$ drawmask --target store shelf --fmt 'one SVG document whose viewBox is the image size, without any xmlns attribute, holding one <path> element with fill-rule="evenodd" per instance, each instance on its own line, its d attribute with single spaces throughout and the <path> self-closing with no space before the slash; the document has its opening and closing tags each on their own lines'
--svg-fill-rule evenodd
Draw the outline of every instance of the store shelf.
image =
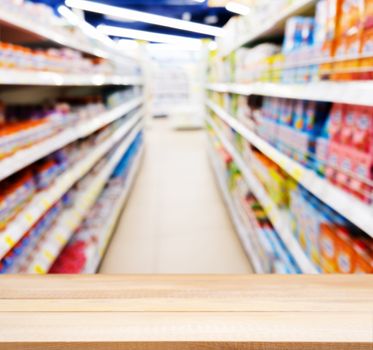
<svg viewBox="0 0 373 350">
<path fill-rule="evenodd" d="M 4 5 L 0 5 L 0 22 L 7 24 L 33 36 L 39 38 L 43 38 L 63 46 L 90 54 L 96 56 L 106 58 L 111 55 L 113 50 L 105 47 L 101 48 L 89 42 L 86 43 L 77 41 L 70 36 L 69 37 L 67 29 L 65 34 L 56 29 L 48 25 L 41 23 L 34 18 L 30 19 L 23 15 L 9 11 Z"/>
<path fill-rule="evenodd" d="M 208 84 L 207 89 L 218 92 L 225 93 L 231 93 L 245 95 L 259 95 L 283 98 L 309 100 L 362 105 L 367 106 L 373 106 L 373 100 L 371 96 L 373 89 L 373 84 L 371 81 L 355 82 L 338 82 L 327 81 L 323 82 L 313 82 L 302 84 L 261 83 L 252 83 L 244 84 L 228 83 Z"/>
<path fill-rule="evenodd" d="M 72 127 L 65 130 L 58 134 L 25 149 L 21 150 L 10 156 L 0 161 L 0 181 L 25 167 L 72 142 L 84 137 L 86 137 L 94 132 L 120 118 L 137 107 L 140 106 L 143 101 L 143 97 L 139 97 L 125 103 L 88 121 L 83 122 L 77 126 Z"/>
<path fill-rule="evenodd" d="M 224 147 L 231 155 L 241 171 L 251 190 L 266 212 L 272 224 L 303 273 L 317 273 L 317 269 L 311 262 L 302 249 L 290 229 L 290 222 L 288 216 L 285 212 L 280 210 L 270 197 L 262 185 L 252 172 L 250 168 L 245 163 L 241 156 L 232 144 L 228 140 L 220 129 L 212 119 L 208 117 L 208 123 L 212 126 Z"/>
<path fill-rule="evenodd" d="M 108 139 L 94 148 L 87 156 L 57 178 L 49 188 L 37 194 L 31 201 L 16 217 L 12 222 L 8 224 L 5 230 L 0 233 L 0 258 L 2 258 L 21 238 L 54 204 L 57 201 L 103 157 L 118 142 L 140 121 L 142 114 L 142 110 L 136 115 L 129 120 Z"/>
<path fill-rule="evenodd" d="M 351 195 L 333 185 L 323 178 L 319 176 L 313 171 L 305 167 L 279 151 L 267 142 L 248 129 L 236 119 L 231 116 L 221 108 L 209 100 L 207 105 L 223 120 L 263 153 L 271 159 L 282 168 L 298 182 L 314 195 L 369 235 L 373 238 L 373 206 L 367 205 Z"/>
<path fill-rule="evenodd" d="M 134 76 L 110 75 L 86 73 L 78 74 L 48 72 L 28 71 L 27 70 L 23 71 L 15 69 L 0 69 L 0 85 L 20 85 L 43 86 L 92 86 L 115 85 L 142 85 L 142 78 Z"/>
<path fill-rule="evenodd" d="M 233 223 L 242 245 L 249 259 L 252 263 L 254 269 L 256 273 L 265 273 L 259 258 L 256 253 L 249 236 L 250 233 L 241 220 L 239 214 L 236 209 L 230 193 L 225 180 L 222 170 L 220 169 L 215 156 L 212 149 L 209 149 L 209 156 L 217 181 L 219 187 L 223 196 L 224 201 L 228 210 Z"/>
<path fill-rule="evenodd" d="M 286 20 L 291 17 L 301 15 L 305 13 L 309 10 L 316 4 L 317 0 L 297 0 L 291 5 L 285 8 L 282 12 L 273 14 L 266 21 L 262 22 L 261 26 L 256 30 L 252 31 L 248 31 L 244 36 L 238 37 L 237 41 L 232 44 L 233 45 L 223 52 L 225 56 L 236 50 L 242 46 L 247 45 L 251 43 L 256 40 L 283 33 L 284 31 Z"/>
<path fill-rule="evenodd" d="M 132 164 L 128 175 L 125 181 L 124 187 L 120 196 L 112 206 L 112 212 L 101 231 L 102 239 L 98 248 L 98 255 L 88 257 L 85 267 L 82 273 L 96 273 L 99 266 L 106 251 L 108 245 L 115 229 L 125 204 L 128 199 L 131 190 L 133 186 L 142 161 L 144 151 L 142 146 L 139 152 L 136 156 Z"/>
<path fill-rule="evenodd" d="M 27 271 L 29 273 L 37 273 L 42 274 L 47 273 L 62 250 L 73 234 L 80 226 L 101 193 L 112 173 L 117 165 L 140 131 L 142 126 L 138 124 L 118 147 L 113 155 L 101 171 L 97 174 L 89 185 L 86 191 L 78 196 L 74 202 L 73 208 L 66 210 L 61 216 L 53 229 L 48 234 L 48 238 L 41 245 L 34 260 L 30 264 Z"/>
</svg>

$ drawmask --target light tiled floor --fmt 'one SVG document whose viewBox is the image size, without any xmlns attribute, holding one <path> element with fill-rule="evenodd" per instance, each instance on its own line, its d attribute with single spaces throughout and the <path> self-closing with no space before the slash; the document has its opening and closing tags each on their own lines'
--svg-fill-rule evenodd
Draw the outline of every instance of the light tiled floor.
<svg viewBox="0 0 373 350">
<path fill-rule="evenodd" d="M 172 131 L 167 120 L 156 120 L 146 129 L 146 149 L 144 161 L 130 198 L 126 206 L 101 268 L 100 273 L 251 273 L 251 267 L 232 226 L 216 184 L 207 156 L 204 131 Z"/>
</svg>

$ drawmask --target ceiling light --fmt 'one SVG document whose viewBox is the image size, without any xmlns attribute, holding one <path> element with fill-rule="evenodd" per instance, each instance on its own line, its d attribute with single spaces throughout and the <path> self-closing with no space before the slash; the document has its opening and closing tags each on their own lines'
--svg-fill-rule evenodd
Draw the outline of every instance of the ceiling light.
<svg viewBox="0 0 373 350">
<path fill-rule="evenodd" d="M 235 13 L 244 16 L 248 15 L 251 11 L 250 7 L 247 6 L 240 3 L 234 2 L 235 1 L 231 1 L 227 3 L 225 7 L 226 9 L 227 10 L 233 13 Z"/>
<path fill-rule="evenodd" d="M 197 39 L 187 38 L 179 36 L 169 35 L 152 32 L 131 29 L 119 27 L 104 25 L 100 24 L 97 28 L 98 30 L 107 35 L 126 38 L 130 38 L 134 39 L 147 41 L 152 42 L 156 42 L 172 44 L 177 45 L 188 45 L 192 46 L 201 45 L 201 40 Z"/>
<path fill-rule="evenodd" d="M 221 28 L 198 23 L 185 21 L 178 19 L 147 13 L 104 4 L 85 0 L 65 0 L 66 5 L 74 8 L 78 8 L 87 11 L 113 16 L 119 18 L 135 20 L 141 22 L 173 28 L 213 36 L 223 36 L 225 31 Z"/>
</svg>

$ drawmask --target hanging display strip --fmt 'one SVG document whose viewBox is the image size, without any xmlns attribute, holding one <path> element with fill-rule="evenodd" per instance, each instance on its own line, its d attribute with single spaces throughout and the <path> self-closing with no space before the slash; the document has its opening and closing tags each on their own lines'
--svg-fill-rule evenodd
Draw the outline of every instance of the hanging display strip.
<svg viewBox="0 0 373 350">
<path fill-rule="evenodd" d="M 273 226 L 276 230 L 284 243 L 302 271 L 304 273 L 318 273 L 316 268 L 306 255 L 293 235 L 291 231 L 289 218 L 284 212 L 280 210 L 267 193 L 261 183 L 257 179 L 249 167 L 245 163 L 240 155 L 232 144 L 228 140 L 216 124 L 211 118 L 208 118 L 208 122 L 214 129 L 214 130 L 221 141 L 225 149 L 230 153 L 238 167 L 241 171 L 250 188 L 257 199 L 261 204 L 269 218 Z"/>
<path fill-rule="evenodd" d="M 264 269 L 259 258 L 256 253 L 252 243 L 249 237 L 249 234 L 247 229 L 244 225 L 236 209 L 233 201 L 229 192 L 223 173 L 222 169 L 219 169 L 219 165 L 215 158 L 214 151 L 211 146 L 209 149 L 209 155 L 210 161 L 220 189 L 234 225 L 243 247 L 251 262 L 253 266 L 256 273 L 265 273 Z"/>
<path fill-rule="evenodd" d="M 120 140 L 139 122 L 142 116 L 142 110 L 137 115 L 133 117 L 118 130 L 108 139 L 93 149 L 88 156 L 79 162 L 60 176 L 56 180 L 52 186 L 36 195 L 34 199 L 18 214 L 14 221 L 9 224 L 0 236 L 0 258 L 2 258 L 19 240 L 54 204 L 60 198 L 81 178 Z"/>
<path fill-rule="evenodd" d="M 305 188 L 322 201 L 369 235 L 373 237 L 373 207 L 360 201 L 351 195 L 333 185 L 319 176 L 313 171 L 308 169 L 279 151 L 253 132 L 248 129 L 236 119 L 231 116 L 225 111 L 211 101 L 208 101 L 208 106 L 223 120 L 232 128 L 248 140 L 254 146 L 271 159 L 283 169 Z"/>
<path fill-rule="evenodd" d="M 120 196 L 115 203 L 112 208 L 112 213 L 107 220 L 105 225 L 102 230 L 103 239 L 101 244 L 98 248 L 99 255 L 93 257 L 92 261 L 87 261 L 83 273 L 95 273 L 97 270 L 104 255 L 113 233 L 123 208 L 128 198 L 130 191 L 131 190 L 138 172 L 143 156 L 144 150 L 140 149 L 139 153 L 131 166 L 131 168 L 127 179 L 126 180 L 125 185 Z"/>
<path fill-rule="evenodd" d="M 100 172 L 92 181 L 88 186 L 87 190 L 82 193 L 74 202 L 74 206 L 63 213 L 50 233 L 48 238 L 40 247 L 36 256 L 30 265 L 27 271 L 29 273 L 37 273 L 42 274 L 47 273 L 54 262 L 72 235 L 78 228 L 93 205 L 96 201 L 119 161 L 121 160 L 123 155 L 132 143 L 143 126 L 137 125 L 119 146 L 104 168 Z"/>
<path fill-rule="evenodd" d="M 317 1 L 315 0 L 297 0 L 291 5 L 285 8 L 282 12 L 273 14 L 268 17 L 267 20 L 262 23 L 257 30 L 253 31 L 247 31 L 242 34 L 244 35 L 239 35 L 238 39 L 234 40 L 232 44 L 225 48 L 225 51 L 223 48 L 223 55 L 225 56 L 245 45 L 250 43 L 256 40 L 266 36 L 275 34 L 278 32 L 282 32 L 284 24 L 289 17 L 296 16 L 304 13 L 315 5 Z"/>
<path fill-rule="evenodd" d="M 114 85 L 142 85 L 142 78 L 134 76 L 133 77 L 129 76 L 96 74 L 80 74 L 58 73 L 50 72 L 24 71 L 20 71 L 16 69 L 0 69 L 0 85 L 22 85 L 45 86 L 91 86 Z"/>
<path fill-rule="evenodd" d="M 223 93 L 231 93 L 243 95 L 259 95 L 284 98 L 329 102 L 342 103 L 366 106 L 373 106 L 373 100 L 371 96 L 373 89 L 373 83 L 368 81 L 364 82 L 338 82 L 326 81 L 324 82 L 312 82 L 305 84 L 291 84 L 269 83 L 251 83 L 247 84 L 229 83 L 208 84 L 207 87 L 210 90 Z"/>
<path fill-rule="evenodd" d="M 0 161 L 0 181 L 22 169 L 45 156 L 65 146 L 74 141 L 89 135 L 120 118 L 142 104 L 144 98 L 136 98 L 130 101 L 127 101 L 119 106 L 109 111 L 104 113 L 93 119 L 84 122 L 74 127 L 69 128 L 56 135 L 46 139 L 28 148 L 18 151 L 13 155 L 6 158 Z"/>
</svg>

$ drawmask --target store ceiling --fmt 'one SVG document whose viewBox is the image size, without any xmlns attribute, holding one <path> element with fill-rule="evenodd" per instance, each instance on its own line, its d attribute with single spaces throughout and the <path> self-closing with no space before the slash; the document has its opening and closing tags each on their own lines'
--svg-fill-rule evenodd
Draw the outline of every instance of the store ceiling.
<svg viewBox="0 0 373 350">
<path fill-rule="evenodd" d="M 202 2 L 195 0 L 105 0 L 92 0 L 100 3 L 147 12 L 164 16 L 221 27 L 228 21 L 232 14 L 223 7 L 209 7 L 207 0 Z M 95 26 L 102 23 L 112 25 L 119 26 L 127 28 L 143 30 L 167 34 L 179 35 L 196 38 L 202 38 L 207 36 L 195 33 L 149 24 L 138 22 L 123 22 L 94 13 L 85 13 L 86 20 Z M 31 0 L 34 2 L 44 3 L 52 6 L 56 8 L 60 5 L 64 4 L 64 0 Z"/>
</svg>

